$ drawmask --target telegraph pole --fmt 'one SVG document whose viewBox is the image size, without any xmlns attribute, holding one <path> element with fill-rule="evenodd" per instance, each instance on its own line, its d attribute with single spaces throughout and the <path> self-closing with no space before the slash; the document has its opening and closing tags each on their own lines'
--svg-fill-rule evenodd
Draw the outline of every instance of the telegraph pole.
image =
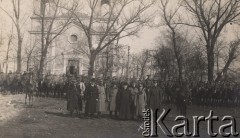
<svg viewBox="0 0 240 138">
<path fill-rule="evenodd" d="M 1 28 L 1 32 L 0 45 L 0 49 L 2 47 L 3 43 L 2 30 L 2 26 Z M 0 62 L 0 72 L 2 72 L 2 67 Z"/>
<path fill-rule="evenodd" d="M 127 66 L 127 73 L 126 74 L 127 78 L 127 82 L 129 82 L 129 67 L 130 53 L 130 46 L 128 46 L 128 53 Z"/>
</svg>

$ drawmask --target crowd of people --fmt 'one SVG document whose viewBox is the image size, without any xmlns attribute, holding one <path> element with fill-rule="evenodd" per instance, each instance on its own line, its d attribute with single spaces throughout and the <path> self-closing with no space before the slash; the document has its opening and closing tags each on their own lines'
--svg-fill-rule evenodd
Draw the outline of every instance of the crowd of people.
<svg viewBox="0 0 240 138">
<path fill-rule="evenodd" d="M 148 76 L 146 80 L 132 80 L 128 81 L 114 80 L 113 81 L 93 78 L 89 80 L 84 80 L 81 76 L 77 77 L 74 75 L 54 75 L 48 74 L 38 78 L 35 73 L 25 72 L 22 74 L 10 73 L 6 74 L 0 72 L 0 88 L 1 92 L 11 92 L 12 94 L 16 94 L 25 92 L 27 84 L 31 84 L 32 88 L 34 85 L 34 94 L 38 97 L 49 97 L 67 99 L 67 110 L 73 115 L 76 113 L 80 114 L 83 113 L 85 117 L 101 117 L 102 113 L 109 113 L 110 116 L 125 120 L 126 119 L 135 119 L 142 118 L 143 113 L 141 112 L 145 109 L 151 109 L 155 110 L 161 108 L 163 104 L 176 105 L 179 114 L 186 115 L 187 105 L 192 104 L 200 106 L 240 106 L 240 88 L 237 83 L 221 82 L 211 84 L 206 82 L 188 83 L 186 82 L 180 83 L 176 81 L 167 81 L 163 82 L 158 79 L 152 79 Z M 29 73 L 32 79 L 31 83 L 25 83 L 29 81 Z"/>
</svg>

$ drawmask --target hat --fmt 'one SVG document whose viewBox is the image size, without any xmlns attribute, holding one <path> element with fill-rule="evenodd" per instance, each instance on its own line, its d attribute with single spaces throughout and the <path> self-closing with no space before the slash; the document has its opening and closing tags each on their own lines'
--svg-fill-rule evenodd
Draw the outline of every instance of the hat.
<svg viewBox="0 0 240 138">
<path fill-rule="evenodd" d="M 91 82 L 95 82 L 96 80 L 97 79 L 93 78 L 92 77 Z"/>
<path fill-rule="evenodd" d="M 72 82 L 76 82 L 76 79 L 72 78 L 71 81 Z"/>
</svg>

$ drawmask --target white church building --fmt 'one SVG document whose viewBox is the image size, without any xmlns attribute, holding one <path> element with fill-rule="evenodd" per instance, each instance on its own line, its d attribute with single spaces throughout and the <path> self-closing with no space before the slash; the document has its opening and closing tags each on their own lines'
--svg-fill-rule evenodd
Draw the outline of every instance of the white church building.
<svg viewBox="0 0 240 138">
<path fill-rule="evenodd" d="M 89 60 L 88 55 L 89 49 L 87 44 L 87 40 L 83 30 L 79 24 L 72 22 L 63 33 L 56 38 L 51 44 L 48 50 L 48 54 L 44 71 L 44 73 L 59 74 L 74 73 L 74 71 L 79 75 L 87 75 Z M 38 52 L 41 51 L 41 18 L 38 16 L 36 16 L 36 13 L 41 14 L 41 0 L 34 0 L 33 7 L 34 5 L 34 12 L 31 18 L 31 30 L 29 31 L 31 38 L 31 44 L 37 47 L 36 49 Z M 99 0 L 98 3 L 97 13 L 102 14 L 102 8 L 109 6 L 109 0 Z M 52 11 L 47 6 L 51 6 L 51 0 L 45 0 L 46 2 L 46 11 L 50 13 Z M 60 15 L 57 20 L 56 23 L 66 20 L 68 17 L 64 15 Z M 88 15 L 83 13 L 79 13 L 80 17 L 87 20 L 89 19 Z M 97 41 L 97 35 L 93 37 L 93 41 Z M 36 61 L 32 60 L 31 65 L 33 66 Z M 55 36 L 54 31 L 51 35 Z M 38 58 L 40 57 L 35 57 Z M 96 28 L 97 31 L 97 27 Z"/>
</svg>

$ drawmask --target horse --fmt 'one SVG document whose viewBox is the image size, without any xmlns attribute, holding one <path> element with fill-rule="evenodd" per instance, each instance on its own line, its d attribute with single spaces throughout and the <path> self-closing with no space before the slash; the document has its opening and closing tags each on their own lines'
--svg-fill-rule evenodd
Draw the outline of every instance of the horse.
<svg viewBox="0 0 240 138">
<path fill-rule="evenodd" d="M 27 104 L 27 97 L 29 100 L 29 105 L 32 105 L 33 103 L 33 92 L 36 91 L 37 87 L 37 85 L 35 81 L 34 80 L 33 74 L 30 74 L 28 73 L 25 78 L 26 79 L 23 84 L 24 84 L 24 89 L 26 94 L 25 97 L 25 104 Z"/>
</svg>

